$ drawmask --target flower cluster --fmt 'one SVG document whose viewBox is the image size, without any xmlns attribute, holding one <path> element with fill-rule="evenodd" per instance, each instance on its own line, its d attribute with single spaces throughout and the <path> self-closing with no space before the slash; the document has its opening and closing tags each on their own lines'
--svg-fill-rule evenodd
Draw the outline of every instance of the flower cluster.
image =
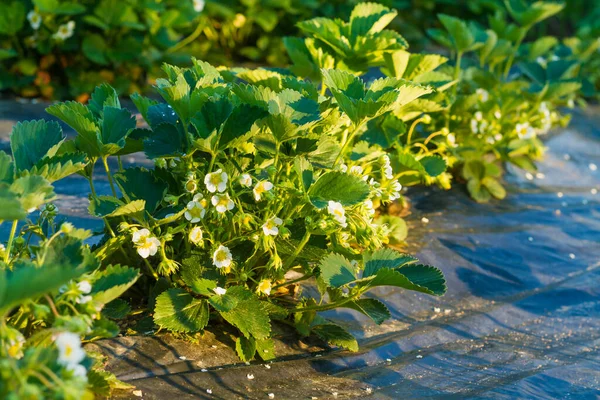
<svg viewBox="0 0 600 400">
<path fill-rule="evenodd" d="M 58 359 L 57 358 L 58 363 L 64 366 L 67 370 L 72 371 L 73 375 L 79 377 L 87 379 L 87 369 L 80 363 L 85 359 L 86 354 L 81 345 L 80 337 L 76 334 L 69 332 L 62 332 L 55 337 L 54 341 L 59 352 Z"/>
</svg>

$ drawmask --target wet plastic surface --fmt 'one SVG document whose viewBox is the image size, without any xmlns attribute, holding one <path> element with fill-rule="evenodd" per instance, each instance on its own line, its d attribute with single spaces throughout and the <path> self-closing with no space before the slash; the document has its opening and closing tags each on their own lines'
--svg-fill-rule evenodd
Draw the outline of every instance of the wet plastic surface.
<svg viewBox="0 0 600 400">
<path fill-rule="evenodd" d="M 459 186 L 448 193 L 433 188 L 408 191 L 414 211 L 407 219 L 411 228 L 409 251 L 444 270 L 448 283 L 448 294 L 440 299 L 389 288 L 372 293 L 388 305 L 394 318 L 378 327 L 352 310 L 343 310 L 327 314 L 356 334 L 362 347 L 359 353 L 328 351 L 310 343 L 302 343 L 287 331 L 280 334 L 276 349 L 280 357 L 267 367 L 262 363 L 241 364 L 227 345 L 227 338 L 217 338 L 210 332 L 196 345 L 166 336 L 117 338 L 92 345 L 110 356 L 108 368 L 141 391 L 143 399 L 241 398 L 268 399 L 271 392 L 275 399 L 408 398 L 553 398 L 596 399 L 600 397 L 600 193 L 600 172 L 593 167 L 600 164 L 600 108 L 591 108 L 584 112 L 576 111 L 571 128 L 555 132 L 547 139 L 548 153 L 539 166 L 544 178 L 527 179 L 525 172 L 510 169 L 506 177 L 508 196 L 505 201 L 482 205 L 472 202 Z M 87 217 L 86 182 L 77 177 L 61 181 L 56 189 L 62 196 L 58 206 L 79 226 L 96 227 L 100 224 Z M 121 393 L 122 398 L 137 398 L 130 391 Z M 6 125 L 0 125 L 3 139 L 7 136 Z M 142 158 L 137 157 L 130 162 L 141 162 Z"/>
</svg>

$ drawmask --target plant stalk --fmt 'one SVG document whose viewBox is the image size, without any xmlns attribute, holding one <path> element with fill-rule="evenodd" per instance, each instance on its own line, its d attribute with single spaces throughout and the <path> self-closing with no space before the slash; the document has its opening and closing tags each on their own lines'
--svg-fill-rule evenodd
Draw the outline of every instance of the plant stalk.
<svg viewBox="0 0 600 400">
<path fill-rule="evenodd" d="M 283 266 L 283 269 L 286 270 L 291 266 L 301 252 L 308 242 L 311 236 L 311 231 L 307 230 L 301 241 L 296 249 L 292 255 L 288 258 Z"/>
<path fill-rule="evenodd" d="M 356 124 L 354 129 L 351 133 L 346 139 L 345 137 L 344 143 L 333 164 L 333 166 L 336 166 L 339 160 L 345 153 L 346 152 L 349 145 L 352 141 L 357 132 L 359 131 L 362 126 L 363 122 L 362 122 L 358 124 Z"/>
<path fill-rule="evenodd" d="M 102 157 L 103 164 L 107 175 L 113 196 L 116 198 L 118 197 L 115 187 L 112 175 L 107 161 L 108 157 Z"/>
<path fill-rule="evenodd" d="M 10 255 L 12 248 L 12 246 L 16 232 L 18 223 L 18 220 L 14 220 L 12 224 L 12 225 L 9 238 L 5 252 L 4 259 L 4 261 L 7 265 L 10 259 Z"/>
</svg>

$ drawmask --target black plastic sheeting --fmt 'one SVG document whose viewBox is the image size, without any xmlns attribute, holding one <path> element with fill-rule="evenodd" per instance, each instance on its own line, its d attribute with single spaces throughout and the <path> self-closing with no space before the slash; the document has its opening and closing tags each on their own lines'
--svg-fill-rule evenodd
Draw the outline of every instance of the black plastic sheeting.
<svg viewBox="0 0 600 400">
<path fill-rule="evenodd" d="M 459 186 L 446 193 L 434 188 L 409 190 L 413 213 L 407 218 L 411 228 L 409 251 L 443 270 L 448 282 L 448 294 L 440 299 L 388 287 L 372 293 L 389 307 L 394 319 L 378 326 L 349 309 L 326 314 L 351 330 L 359 339 L 360 353 L 324 349 L 317 343 L 302 343 L 289 331 L 281 330 L 275 349 L 281 357 L 267 366 L 263 363 L 241 364 L 229 347 L 231 339 L 208 334 L 196 344 L 167 335 L 155 337 L 125 337 L 98 342 L 90 347 L 109 355 L 108 368 L 139 391 L 120 391 L 121 398 L 167 399 L 220 398 L 280 399 L 403 398 L 480 398 L 484 399 L 545 398 L 599 399 L 600 395 L 600 193 L 600 136 L 598 107 L 575 112 L 571 128 L 553 132 L 547 141 L 548 151 L 537 177 L 510 168 L 506 178 L 508 199 L 484 205 L 474 203 Z M 86 216 L 85 179 L 72 178 L 61 182 L 56 191 L 64 195 L 58 205 L 75 223 L 93 228 L 100 225 Z"/>
</svg>

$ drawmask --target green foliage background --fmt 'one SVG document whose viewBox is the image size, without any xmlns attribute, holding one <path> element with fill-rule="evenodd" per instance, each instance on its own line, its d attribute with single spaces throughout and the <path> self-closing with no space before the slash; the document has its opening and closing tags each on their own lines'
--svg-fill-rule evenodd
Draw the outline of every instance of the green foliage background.
<svg viewBox="0 0 600 400">
<path fill-rule="evenodd" d="M 179 65 L 189 65 L 191 56 L 216 65 L 237 65 L 250 63 L 279 67 L 287 65 L 289 61 L 282 42 L 282 37 L 299 35 L 296 22 L 315 17 L 347 19 L 358 1 L 294 0 L 207 0 L 203 12 L 195 12 L 191 0 L 1 0 L 0 8 L 0 90 L 28 97 L 73 98 L 85 101 L 96 85 L 109 81 L 121 94 L 144 90 L 148 82 L 161 74 L 157 71 L 163 62 Z M 484 22 L 495 12 L 506 12 L 502 0 L 476 0 L 461 2 L 444 0 L 377 1 L 400 12 L 390 27 L 401 33 L 416 51 L 432 43 L 425 34 L 427 28 L 441 27 L 435 15 L 443 13 Z M 565 37 L 576 34 L 583 38 L 597 37 L 600 30 L 598 19 L 600 8 L 591 1 L 568 0 L 565 11 L 548 23 L 532 32 L 531 36 L 550 34 Z M 63 42 L 51 38 L 59 26 L 71 20 L 76 23 L 74 35 Z M 43 23 L 36 32 L 30 25 L 26 14 L 35 8 L 43 17 Z"/>
</svg>

